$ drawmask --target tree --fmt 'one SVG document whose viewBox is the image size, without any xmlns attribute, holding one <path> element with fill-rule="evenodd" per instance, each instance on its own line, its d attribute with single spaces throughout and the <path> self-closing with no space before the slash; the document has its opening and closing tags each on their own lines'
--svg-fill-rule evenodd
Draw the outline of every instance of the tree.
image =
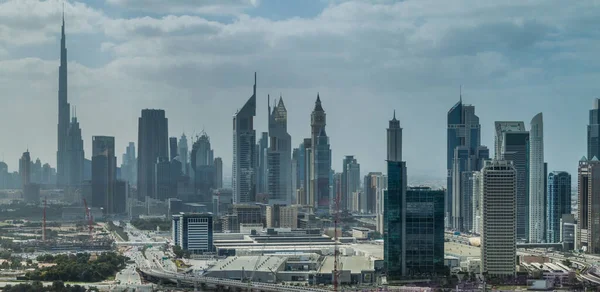
<svg viewBox="0 0 600 292">
<path fill-rule="evenodd" d="M 566 259 L 561 262 L 566 266 L 570 268 L 572 266 L 572 262 L 568 259 Z"/>
</svg>

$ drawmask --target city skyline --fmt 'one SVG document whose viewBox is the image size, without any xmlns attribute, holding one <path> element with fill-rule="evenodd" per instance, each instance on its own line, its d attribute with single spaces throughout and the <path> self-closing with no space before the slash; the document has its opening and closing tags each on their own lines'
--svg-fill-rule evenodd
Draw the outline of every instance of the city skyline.
<svg viewBox="0 0 600 292">
<path fill-rule="evenodd" d="M 405 159 L 411 167 L 411 175 L 430 173 L 430 177 L 442 180 L 445 175 L 445 152 L 438 145 L 444 143 L 445 112 L 458 98 L 458 86 L 464 84 L 463 97 L 465 102 L 476 106 L 482 129 L 481 145 L 493 145 L 493 122 L 500 120 L 527 120 L 540 111 L 545 113 L 545 126 L 565 134 L 564 138 L 549 134 L 544 143 L 549 170 L 564 170 L 575 174 L 577 159 L 586 153 L 585 146 L 566 142 L 584 139 L 587 116 L 595 93 L 590 86 L 566 84 L 574 76 L 543 68 L 559 65 L 560 61 L 551 61 L 546 65 L 527 64 L 507 69 L 526 54 L 502 46 L 493 49 L 476 45 L 474 52 L 460 46 L 450 59 L 425 50 L 425 61 L 440 60 L 472 68 L 478 64 L 491 65 L 481 78 L 471 69 L 451 80 L 431 77 L 434 89 L 425 89 L 422 82 L 414 82 L 421 72 L 412 73 L 396 80 L 385 79 L 374 82 L 359 74 L 337 74 L 338 64 L 312 66 L 319 58 L 301 66 L 296 64 L 289 69 L 252 62 L 201 66 L 198 60 L 177 72 L 168 64 L 158 72 L 147 68 L 142 76 L 126 49 L 144 42 L 173 40 L 182 45 L 232 28 L 242 39 L 249 34 L 239 30 L 243 23 L 260 35 L 267 30 L 258 25 L 263 21 L 281 33 L 281 28 L 292 23 L 291 17 L 298 16 L 298 21 L 311 25 L 329 21 L 355 27 L 348 19 L 359 7 L 376 14 L 386 15 L 385 8 L 391 11 L 410 11 L 417 15 L 430 17 L 430 21 L 420 25 L 417 17 L 384 23 L 371 19 L 365 19 L 379 33 L 392 25 L 406 23 L 418 28 L 426 28 L 441 20 L 436 17 L 432 6 L 415 7 L 412 2 L 375 4 L 356 2 L 313 4 L 311 9 L 302 9 L 295 16 L 284 10 L 279 18 L 275 17 L 278 8 L 268 1 L 248 6 L 235 6 L 235 14 L 225 13 L 218 17 L 199 10 L 169 10 L 165 13 L 135 12 L 135 7 L 123 7 L 120 1 L 86 5 L 68 0 L 65 4 L 67 44 L 69 51 L 69 103 L 76 104 L 86 153 L 91 153 L 91 136 L 100 133 L 114 136 L 119 166 L 123 149 L 138 136 L 136 119 L 143 108 L 162 108 L 170 120 L 169 133 L 185 133 L 190 136 L 206 127 L 216 148 L 226 149 L 231 142 L 230 118 L 246 96 L 253 72 L 257 71 L 264 87 L 258 86 L 256 130 L 260 132 L 267 130 L 263 102 L 267 94 L 283 93 L 289 113 L 289 129 L 293 145 L 298 145 L 308 133 L 309 116 L 315 94 L 319 92 L 327 109 L 333 168 L 339 173 L 338 166 L 345 155 L 355 155 L 361 162 L 362 173 L 385 170 L 385 162 L 376 154 L 384 149 L 384 131 L 372 131 L 384 124 L 394 107 L 407 130 L 407 136 L 417 136 L 426 129 L 430 129 L 430 135 L 405 143 Z M 31 134 L 23 138 L 20 132 L 10 127 L 2 127 L 0 136 L 4 137 L 0 150 L 11 171 L 17 170 L 19 156 L 28 144 L 32 155 L 55 166 L 56 154 L 52 147 L 36 146 L 35 141 L 41 140 L 56 145 L 56 99 L 62 2 L 8 1 L 1 4 L 3 13 L 23 11 L 23 2 L 39 6 L 40 15 L 34 16 L 40 29 L 37 34 L 28 27 L 23 33 L 26 37 L 12 43 L 2 38 L 0 54 L 0 75 L 8 73 L 5 93 L 21 97 L 8 105 L 9 111 L 0 122 L 7 124 L 17 118 L 15 114 L 27 109 L 33 117 L 22 122 Z M 481 32 L 486 24 L 494 24 L 514 34 L 504 37 L 521 37 L 535 29 L 556 29 L 545 17 L 535 21 L 526 16 L 529 7 L 524 7 L 523 16 L 526 24 L 491 17 L 488 21 L 479 20 L 474 32 Z M 168 52 L 162 57 L 153 52 L 138 51 L 145 60 L 185 60 L 187 52 Z M 447 46 L 460 37 L 456 32 L 466 28 L 454 23 L 450 34 L 441 30 L 433 36 Z M 184 73 L 199 76 L 193 80 L 165 80 L 161 82 L 147 82 L 157 75 Z M 190 40 L 177 40 L 176 33 L 187 32 L 182 24 L 188 21 L 196 28 L 207 28 Z M 571 25 L 559 31 L 567 39 L 585 28 L 562 16 L 559 20 Z M 550 36 L 543 34 L 530 42 L 519 45 L 534 52 Z M 225 175 L 231 173 L 231 151 L 217 151 L 216 155 L 223 157 Z M 492 7 L 482 3 L 482 13 L 505 13 L 509 6 Z M 305 40 L 298 33 L 276 34 L 276 40 Z M 350 33 L 342 34 L 342 39 L 336 39 L 323 29 L 317 32 L 328 35 L 333 45 L 346 43 Z M 376 141 L 370 146 L 353 143 L 356 131 L 364 134 L 366 141 Z M 348 124 L 342 124 L 349 111 L 365 110 Z M 99 122 L 112 103 L 120 105 L 110 109 L 115 119 Z M 274 59 L 290 48 L 276 41 Z M 457 5 L 456 15 L 469 14 L 468 5 Z M 550 83 L 539 79 L 538 69 L 557 81 Z M 142 79 L 125 87 L 119 79 L 128 80 L 136 76 Z M 560 86 L 574 102 L 552 91 Z M 356 49 L 362 54 L 378 52 L 371 47 Z M 402 36 L 423 36 L 416 32 L 401 30 Z M 123 34 L 139 37 L 139 41 L 124 41 Z M 526 76 L 531 86 L 525 88 L 519 76 Z M 39 86 L 22 86 L 25 80 L 33 81 Z M 206 54 L 209 48 L 200 47 L 197 54 Z M 10 22 L 9 29 L 16 30 L 18 23 Z M 203 70 L 218 68 L 212 76 Z M 586 81 L 594 75 L 576 75 Z M 301 47 L 302 52 L 312 56 L 310 49 Z M 417 84 L 401 88 L 408 81 Z M 540 103 L 542 97 L 554 102 Z M 214 82 L 220 76 L 228 81 Z M 585 48 L 578 48 L 583 59 Z M 417 43 L 427 49 L 436 47 Z M 426 118 L 422 114 L 423 110 L 431 114 Z M 502 44 L 502 37 L 492 40 Z M 401 53 L 414 56 L 398 47 Z M 148 23 L 141 21 L 147 13 Z M 385 71 L 367 72 L 379 75 Z M 115 94 L 114 89 L 121 89 L 121 94 Z M 98 24 L 102 32 L 90 24 Z M 440 70 L 450 70 L 441 64 Z M 359 67 L 361 62 L 348 65 Z M 86 38 L 95 39 L 87 44 Z M 162 18 L 172 12 L 174 16 Z M 293 79 L 303 80 L 301 85 Z M 373 65 L 382 62 L 374 59 Z M 494 71 L 503 77 L 495 77 Z"/>
</svg>

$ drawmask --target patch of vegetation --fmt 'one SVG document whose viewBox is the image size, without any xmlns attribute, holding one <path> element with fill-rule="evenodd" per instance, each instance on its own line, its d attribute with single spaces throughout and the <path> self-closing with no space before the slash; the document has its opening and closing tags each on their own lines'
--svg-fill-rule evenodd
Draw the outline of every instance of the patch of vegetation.
<svg viewBox="0 0 600 292">
<path fill-rule="evenodd" d="M 156 230 L 157 227 L 159 227 L 161 231 L 167 231 L 171 230 L 171 222 L 167 220 L 161 219 L 153 218 L 151 219 L 133 219 L 130 223 L 135 227 L 138 229 L 143 230 Z"/>
<path fill-rule="evenodd" d="M 183 250 L 180 246 L 174 245 L 173 248 L 173 252 L 177 258 L 189 258 L 190 255 L 189 251 L 185 250 Z"/>
<path fill-rule="evenodd" d="M 38 281 L 35 281 L 30 284 L 28 283 L 24 283 L 13 286 L 12 285 L 8 285 L 4 287 L 3 291 L 12 292 L 35 292 L 39 291 L 48 292 L 76 292 L 95 291 L 99 291 L 96 287 L 90 287 L 89 291 L 85 287 L 78 285 L 73 286 L 69 284 L 65 285 L 62 281 L 56 281 L 50 286 L 44 287 L 42 283 Z"/>
<path fill-rule="evenodd" d="M 117 226 L 111 221 L 110 220 L 107 224 L 107 228 L 109 231 L 113 231 L 117 233 L 123 240 L 128 241 L 129 239 L 128 235 L 127 234 L 121 226 Z"/>
<path fill-rule="evenodd" d="M 118 271 L 124 268 L 128 258 L 113 252 L 108 253 L 103 253 L 97 256 L 96 260 L 90 260 L 91 256 L 89 253 L 81 253 L 74 255 L 67 255 L 63 254 L 54 256 L 48 255 L 39 256 L 38 261 L 42 262 L 55 263 L 55 266 L 41 268 L 26 274 L 26 278 L 30 280 L 43 281 L 65 281 L 88 282 L 96 282 L 103 281 L 114 275 Z"/>
</svg>

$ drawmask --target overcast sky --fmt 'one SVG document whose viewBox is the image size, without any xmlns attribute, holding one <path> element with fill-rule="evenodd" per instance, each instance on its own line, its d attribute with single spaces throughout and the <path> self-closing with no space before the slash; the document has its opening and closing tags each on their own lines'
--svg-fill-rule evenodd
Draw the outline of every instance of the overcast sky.
<svg viewBox="0 0 600 292">
<path fill-rule="evenodd" d="M 295 146 L 310 135 L 310 114 L 319 91 L 327 117 L 327 128 L 333 151 L 333 169 L 340 171 L 343 155 L 355 154 L 363 171 L 385 171 L 385 130 L 394 108 L 404 130 L 404 155 L 411 175 L 444 178 L 446 161 L 446 113 L 459 99 L 459 88 L 462 83 L 464 103 L 474 104 L 482 125 L 482 143 L 493 149 L 493 123 L 497 120 L 521 120 L 528 126 L 535 113 L 544 112 L 545 156 L 551 170 L 576 171 L 577 161 L 586 153 L 586 128 L 588 113 L 599 87 L 600 9 L 597 1 L 465 1 L 426 1 L 222 0 L 91 0 L 87 1 L 64 1 L 69 62 L 69 102 L 76 107 L 84 138 L 86 157 L 90 155 L 92 135 L 115 135 L 119 163 L 128 141 L 137 142 L 137 121 L 142 108 L 161 108 L 167 111 L 170 136 L 191 135 L 204 129 L 209 135 L 216 155 L 222 157 L 229 173 L 232 160 L 232 116 L 252 93 L 253 73 L 258 72 L 257 136 L 267 128 L 266 95 L 282 96 L 288 110 L 289 130 Z M 20 154 L 28 147 L 33 157 L 56 166 L 58 66 L 62 1 L 0 0 L 0 151 L 11 170 L 17 170 Z"/>
</svg>

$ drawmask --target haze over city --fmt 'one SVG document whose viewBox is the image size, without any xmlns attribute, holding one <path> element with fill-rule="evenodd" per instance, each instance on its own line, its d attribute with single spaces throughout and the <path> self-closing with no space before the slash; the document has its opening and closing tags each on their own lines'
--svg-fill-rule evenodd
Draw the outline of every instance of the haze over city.
<svg viewBox="0 0 600 292">
<path fill-rule="evenodd" d="M 294 147 L 310 134 L 310 114 L 318 92 L 328 116 L 328 130 L 332 151 L 332 169 L 339 169 L 344 155 L 355 155 L 361 165 L 361 172 L 385 171 L 385 128 L 394 108 L 404 130 L 404 156 L 410 169 L 408 175 L 444 179 L 446 172 L 446 113 L 458 101 L 461 84 L 463 101 L 476 106 L 482 129 L 482 145 L 493 146 L 493 122 L 499 120 L 529 120 L 538 112 L 544 112 L 546 160 L 551 168 L 575 173 L 578 159 L 585 154 L 585 137 L 588 111 L 596 94 L 598 36 L 596 32 L 600 11 L 593 1 L 578 1 L 562 8 L 559 1 L 536 1 L 501 3 L 474 1 L 284 1 L 156 1 L 109 0 L 105 1 L 64 1 L 69 61 L 69 100 L 82 127 L 86 158 L 91 154 L 91 135 L 115 136 L 118 166 L 128 141 L 137 141 L 137 120 L 143 108 L 163 108 L 169 121 L 169 135 L 178 136 L 185 132 L 189 136 L 205 131 L 209 134 L 216 155 L 223 157 L 225 177 L 230 176 L 232 159 L 231 117 L 251 94 L 254 72 L 258 72 L 256 132 L 267 131 L 267 93 L 273 100 L 282 95 L 288 111 L 288 127 Z M 0 2 L 0 82 L 3 104 L 0 116 L 0 153 L 11 171 L 17 170 L 19 157 L 28 147 L 33 156 L 56 167 L 56 101 L 62 1 L 17 0 Z"/>
</svg>

